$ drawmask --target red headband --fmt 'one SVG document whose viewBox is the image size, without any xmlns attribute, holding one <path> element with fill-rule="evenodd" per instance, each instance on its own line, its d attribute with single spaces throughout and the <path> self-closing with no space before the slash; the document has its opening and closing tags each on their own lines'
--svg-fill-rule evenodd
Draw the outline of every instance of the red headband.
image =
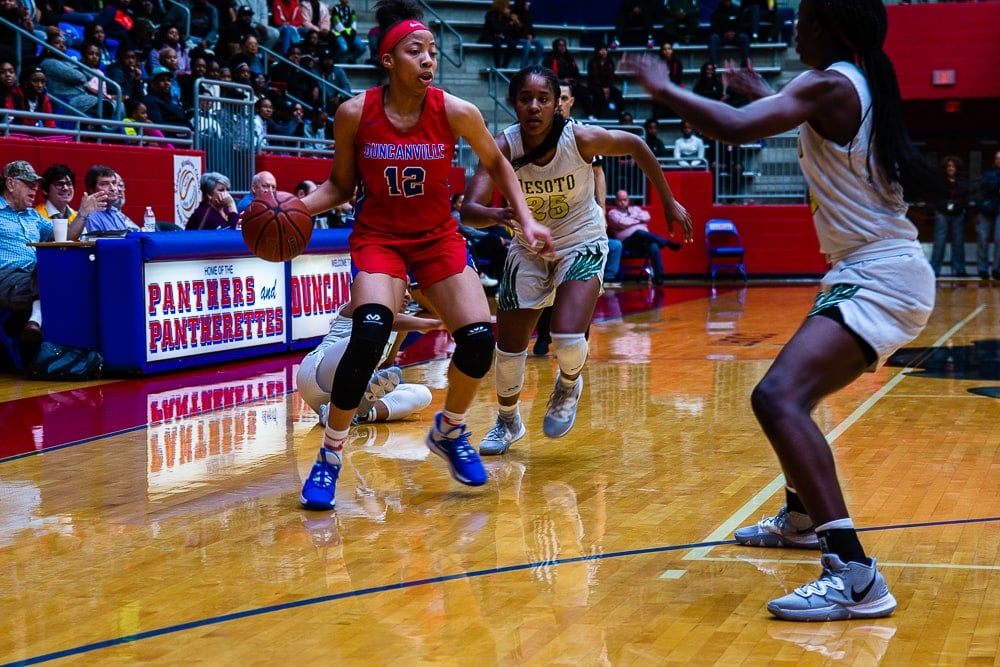
<svg viewBox="0 0 1000 667">
<path fill-rule="evenodd" d="M 405 20 L 399 22 L 390 28 L 381 39 L 378 48 L 378 54 L 379 58 L 390 51 L 404 38 L 413 32 L 420 30 L 430 30 L 427 26 L 421 22 L 416 20 Z"/>
</svg>

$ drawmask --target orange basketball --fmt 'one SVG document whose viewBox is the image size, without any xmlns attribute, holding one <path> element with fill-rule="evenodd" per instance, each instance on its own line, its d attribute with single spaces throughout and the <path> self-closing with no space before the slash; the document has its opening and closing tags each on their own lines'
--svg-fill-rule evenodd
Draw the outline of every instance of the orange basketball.
<svg viewBox="0 0 1000 667">
<path fill-rule="evenodd" d="M 301 254 L 309 243 L 313 228 L 313 220 L 306 207 L 299 198 L 290 193 L 278 191 L 273 193 L 266 193 L 254 199 L 244 213 L 242 219 L 242 234 L 247 248 L 255 255 L 268 261 L 279 262 L 286 261 Z"/>
</svg>

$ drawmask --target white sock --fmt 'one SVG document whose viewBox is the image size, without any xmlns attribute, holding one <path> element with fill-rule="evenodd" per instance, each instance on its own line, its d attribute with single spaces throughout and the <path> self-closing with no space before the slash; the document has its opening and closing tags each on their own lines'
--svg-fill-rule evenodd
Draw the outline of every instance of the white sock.
<svg viewBox="0 0 1000 667">
<path fill-rule="evenodd" d="M 349 429 L 339 431 L 327 426 L 324 431 L 323 442 L 321 447 L 317 455 L 317 461 L 324 461 L 333 465 L 341 466 L 341 453 L 345 444 L 349 433 Z"/>
<path fill-rule="evenodd" d="M 28 320 L 36 322 L 40 327 L 42 322 L 42 317 L 40 305 L 40 300 L 34 300 L 32 304 L 31 314 Z"/>
</svg>

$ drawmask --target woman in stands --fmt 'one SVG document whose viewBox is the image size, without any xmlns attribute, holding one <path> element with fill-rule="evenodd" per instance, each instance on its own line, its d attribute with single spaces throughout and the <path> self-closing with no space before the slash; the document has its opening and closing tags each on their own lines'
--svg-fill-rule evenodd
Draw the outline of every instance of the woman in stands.
<svg viewBox="0 0 1000 667">
<path fill-rule="evenodd" d="M 19 87 L 16 92 L 15 97 L 18 101 L 20 110 L 43 114 L 52 114 L 53 110 L 51 100 L 48 95 L 46 87 L 46 75 L 39 67 L 24 69 L 21 74 Z M 22 125 L 50 128 L 55 128 L 57 123 L 52 119 L 47 119 L 24 117 L 18 120 Z"/>
<path fill-rule="evenodd" d="M 604 211 L 594 197 L 593 155 L 617 156 L 631 155 L 656 189 L 670 233 L 675 222 L 680 223 L 685 241 L 692 240 L 691 220 L 686 210 L 675 200 L 658 163 L 646 143 L 636 134 L 569 122 L 559 113 L 560 85 L 553 71 L 543 67 L 529 67 L 512 76 L 507 101 L 514 107 L 519 121 L 496 138 L 501 151 L 512 163 L 526 199 L 537 220 L 550 229 L 556 250 L 554 257 L 540 257 L 523 244 L 511 244 L 497 297 L 497 342 L 495 375 L 499 406 L 497 421 L 480 444 L 480 454 L 501 454 L 525 434 L 518 403 L 524 379 L 528 342 L 542 310 L 552 304 L 551 334 L 559 371 L 543 422 L 543 433 L 550 438 L 562 437 L 573 427 L 583 384 L 582 372 L 588 353 L 587 331 L 601 288 L 608 247 Z M 504 222 L 512 213 L 507 209 L 488 206 L 495 185 L 482 165 L 472 179 L 461 214 L 466 224 L 485 226 Z"/>
<path fill-rule="evenodd" d="M 932 200 L 939 180 L 915 149 L 906 133 L 894 67 L 883 50 L 888 18 L 881 0 L 803 0 L 799 9 L 796 50 L 807 69 L 775 94 L 752 70 L 727 70 L 727 84 L 756 100 L 739 109 L 688 92 L 670 83 L 661 62 L 645 59 L 637 63 L 640 80 L 656 101 L 667 104 L 702 133 L 733 144 L 756 140 L 799 128 L 800 163 L 811 193 L 813 214 L 821 249 L 832 264 L 811 312 L 753 391 L 750 403 L 780 462 L 786 481 L 786 502 L 777 515 L 736 531 L 737 542 L 754 546 L 822 549 L 823 573 L 815 581 L 767 604 L 769 611 L 780 618 L 800 621 L 884 617 L 897 606 L 874 560 L 866 556 L 849 515 L 827 441 L 810 414 L 820 400 L 884 363 L 891 353 L 920 334 L 934 305 L 935 279 L 917 238 L 917 229 L 906 218 L 907 201 Z"/>
<path fill-rule="evenodd" d="M 553 245 L 547 230 L 535 223 L 521 196 L 516 177 L 486 129 L 481 112 L 472 104 L 432 87 L 437 65 L 437 49 L 433 33 L 419 20 L 422 12 L 413 0 L 379 0 L 375 14 L 381 29 L 377 60 L 387 71 L 389 82 L 343 102 L 335 115 L 334 134 L 337 145 L 329 179 L 303 200 L 314 216 L 349 200 L 358 184 L 357 213 L 349 242 L 356 275 L 351 290 L 353 328 L 348 346 L 334 377 L 330 412 L 317 461 L 303 487 L 300 501 L 308 509 L 331 509 L 335 502 L 335 486 L 349 427 L 392 329 L 394 313 L 398 312 L 411 274 L 456 342 L 448 373 L 449 384 L 444 406 L 425 440 L 430 450 L 448 461 L 452 476 L 464 485 L 483 485 L 488 477 L 469 438 L 464 419 L 482 379 L 491 367 L 494 341 L 489 304 L 450 211 L 448 179 L 457 137 L 464 137 L 504 193 L 513 203 L 509 221 L 529 245 L 550 253 Z"/>
</svg>

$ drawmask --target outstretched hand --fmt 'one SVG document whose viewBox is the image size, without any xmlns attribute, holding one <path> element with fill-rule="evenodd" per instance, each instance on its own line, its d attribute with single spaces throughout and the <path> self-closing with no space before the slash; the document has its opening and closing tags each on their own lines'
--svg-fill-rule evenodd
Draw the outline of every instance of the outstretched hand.
<svg viewBox="0 0 1000 667">
<path fill-rule="evenodd" d="M 724 86 L 750 99 L 751 101 L 772 95 L 774 92 L 759 73 L 754 70 L 750 63 L 746 67 L 738 69 L 733 60 L 727 60 L 721 74 L 721 78 Z"/>
<path fill-rule="evenodd" d="M 636 74 L 640 85 L 655 98 L 656 93 L 676 84 L 670 81 L 670 72 L 663 58 L 652 54 L 645 53 L 638 55 L 629 54 L 622 57 L 623 67 L 626 63 Z"/>
<path fill-rule="evenodd" d="M 679 203 L 675 200 L 664 207 L 664 211 L 668 232 L 672 237 L 674 230 L 674 222 L 678 223 L 681 227 L 684 242 L 689 243 L 693 241 L 693 229 L 690 215 L 686 209 Z"/>
</svg>

